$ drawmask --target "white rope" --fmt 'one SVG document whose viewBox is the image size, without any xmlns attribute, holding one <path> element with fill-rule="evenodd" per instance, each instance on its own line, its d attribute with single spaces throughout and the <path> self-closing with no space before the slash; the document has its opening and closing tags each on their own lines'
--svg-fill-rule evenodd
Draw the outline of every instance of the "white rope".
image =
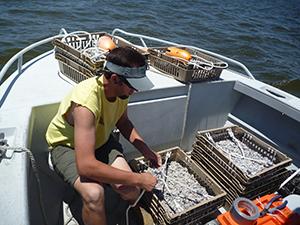
<svg viewBox="0 0 300 225">
<path fill-rule="evenodd" d="M 172 199 L 172 200 L 176 206 L 176 207 L 179 211 L 183 211 L 184 210 L 180 204 L 174 199 Z M 164 179 L 162 178 L 161 180 L 164 184 L 165 188 L 166 186 L 167 191 L 170 195 L 174 195 L 170 190 Z"/>
<path fill-rule="evenodd" d="M 162 189 L 163 191 L 165 186 L 167 190 L 167 191 L 171 196 L 172 194 L 172 193 L 169 188 L 166 182 L 166 179 L 169 177 L 166 175 L 167 173 L 167 167 L 168 169 L 167 165 L 168 161 L 171 156 L 171 152 L 167 152 L 165 158 L 165 162 L 163 166 L 164 166 L 162 170 L 160 171 L 162 175 L 161 181 L 163 182 L 163 187 Z M 179 203 L 173 199 L 173 201 L 178 210 L 183 211 L 183 209 Z M 165 175 L 164 170 L 166 173 Z"/>
<path fill-rule="evenodd" d="M 95 47 L 90 47 L 83 50 L 82 54 L 83 54 L 89 57 L 95 62 L 100 60 L 104 60 L 106 57 L 106 52 L 103 51 L 98 48 L 99 47 L 93 46 Z"/>
<path fill-rule="evenodd" d="M 245 157 L 245 154 L 243 149 L 239 142 L 239 141 L 235 136 L 231 128 L 227 128 L 229 129 L 226 129 L 229 135 L 237 145 L 240 150 L 242 154 L 242 157 Z"/>
<path fill-rule="evenodd" d="M 235 136 L 230 128 L 226 130 L 228 131 L 229 136 L 234 140 L 234 143 L 236 143 L 241 152 L 241 155 L 237 154 L 238 153 L 233 153 L 224 148 L 222 148 L 219 144 L 215 142 L 209 132 L 205 133 L 206 137 L 207 137 L 209 142 L 217 148 L 217 150 L 227 153 L 229 157 L 229 161 L 230 159 L 233 163 L 232 158 L 232 156 L 238 158 L 252 161 L 256 162 L 260 164 L 266 165 L 267 162 L 262 160 L 246 157 L 242 146 L 240 145 L 239 141 Z M 274 159 L 274 156 L 273 157 Z"/>
<path fill-rule="evenodd" d="M 70 206 L 67 204 L 66 203 L 67 207 L 65 209 L 65 211 L 64 211 L 67 215 L 69 217 L 67 221 L 63 223 L 65 224 L 63 225 L 67 225 L 71 222 L 73 222 L 73 224 L 78 224 L 78 223 L 74 217 L 71 212 Z"/>
<path fill-rule="evenodd" d="M 165 161 L 163 167 L 164 168 L 160 171 L 165 171 L 166 173 L 164 177 L 164 181 L 165 181 L 166 181 L 167 175 L 166 177 L 167 171 L 167 167 L 168 169 L 167 164 L 167 163 L 171 155 L 171 152 L 167 152 L 165 157 Z M 162 189 L 163 191 L 166 183 L 164 182 L 164 184 Z"/>
<path fill-rule="evenodd" d="M 279 188 L 280 189 L 284 186 L 292 179 L 300 172 L 300 169 L 299 169 L 296 171 L 282 183 Z"/>
<path fill-rule="evenodd" d="M 181 182 L 176 179 L 173 178 L 166 175 L 161 171 L 160 172 L 161 174 L 166 177 L 170 180 L 171 180 L 175 183 L 179 184 L 183 186 L 190 191 L 203 196 L 205 197 L 209 197 L 211 195 L 203 195 L 203 194 L 198 192 L 198 191 L 191 188 L 184 183 Z M 163 181 L 164 183 L 164 179 L 160 179 Z"/>
<path fill-rule="evenodd" d="M 214 68 L 214 67 L 213 63 L 202 58 L 198 56 L 194 55 L 191 56 L 194 58 L 198 58 L 198 61 L 194 62 L 189 60 L 184 59 L 184 58 L 173 56 L 171 57 L 182 61 L 183 61 L 187 64 L 189 65 L 193 65 L 195 69 L 195 67 L 205 70 L 209 70 L 208 71 Z M 201 65 L 206 65 L 204 66 Z"/>
<path fill-rule="evenodd" d="M 196 55 L 192 55 L 193 59 L 197 60 L 196 61 L 196 62 L 189 61 L 188 64 L 192 64 L 194 67 L 198 67 L 205 70 L 209 70 L 208 71 L 213 69 L 214 67 L 214 66 L 213 62 L 207 60 L 201 57 Z M 207 67 L 205 67 L 201 65 L 205 65 Z"/>
<path fill-rule="evenodd" d="M 129 210 L 134 207 L 136 206 L 136 205 L 139 201 L 145 192 L 145 190 L 143 190 L 137 199 L 134 203 L 135 204 L 129 205 L 129 206 L 126 211 L 126 225 L 129 225 Z"/>
<path fill-rule="evenodd" d="M 206 59 L 198 55 L 193 54 L 192 57 L 192 59 L 190 60 L 186 60 L 186 59 L 180 57 L 172 56 L 173 58 L 177 58 L 177 59 L 185 61 L 186 63 L 194 66 L 194 68 L 198 68 L 209 71 L 215 68 L 221 69 L 225 69 L 228 67 L 228 63 L 224 62 L 213 62 Z M 184 46 L 177 45 L 179 46 L 177 47 L 183 47 L 184 49 Z M 191 61 L 191 60 L 195 60 L 195 62 Z"/>
</svg>

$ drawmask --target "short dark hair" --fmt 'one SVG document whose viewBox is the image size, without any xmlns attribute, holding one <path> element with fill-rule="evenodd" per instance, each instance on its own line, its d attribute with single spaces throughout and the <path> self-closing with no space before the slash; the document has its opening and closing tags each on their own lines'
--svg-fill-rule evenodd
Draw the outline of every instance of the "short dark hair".
<svg viewBox="0 0 300 225">
<path fill-rule="evenodd" d="M 134 49 L 130 47 L 119 47 L 110 51 L 106 57 L 106 60 L 120 66 L 127 67 L 138 67 L 143 66 L 146 64 L 145 57 L 140 53 Z"/>
<path fill-rule="evenodd" d="M 144 56 L 140 53 L 134 49 L 128 46 L 124 47 L 118 47 L 112 50 L 107 54 L 106 59 L 108 61 L 123 67 L 138 67 L 143 66 L 146 64 L 146 60 Z M 109 79 L 113 73 L 109 71 L 104 68 L 104 74 L 107 79 Z"/>
</svg>

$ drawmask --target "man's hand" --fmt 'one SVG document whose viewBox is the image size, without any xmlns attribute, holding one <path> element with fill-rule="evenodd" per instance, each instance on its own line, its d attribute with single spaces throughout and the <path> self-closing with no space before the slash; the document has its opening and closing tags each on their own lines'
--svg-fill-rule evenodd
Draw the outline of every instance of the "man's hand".
<svg viewBox="0 0 300 225">
<path fill-rule="evenodd" d="M 162 161 L 161 156 L 157 153 L 149 149 L 148 151 L 144 152 L 144 154 L 145 158 L 146 158 L 150 161 L 150 165 L 151 167 L 155 167 L 157 168 L 161 166 L 162 165 Z"/>
<path fill-rule="evenodd" d="M 141 180 L 140 187 L 145 190 L 150 192 L 151 191 L 152 191 L 155 186 L 157 182 L 157 178 L 151 174 L 147 172 L 146 173 L 142 173 L 140 174 L 141 178 Z"/>
</svg>

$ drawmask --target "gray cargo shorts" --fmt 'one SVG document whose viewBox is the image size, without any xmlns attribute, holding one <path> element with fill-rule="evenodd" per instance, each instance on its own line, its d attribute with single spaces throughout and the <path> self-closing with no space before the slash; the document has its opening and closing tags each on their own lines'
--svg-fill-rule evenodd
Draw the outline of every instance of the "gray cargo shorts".
<svg viewBox="0 0 300 225">
<path fill-rule="evenodd" d="M 64 180 L 64 181 L 73 186 L 76 180 L 79 176 L 77 170 L 75 158 L 75 151 L 73 148 L 66 146 L 59 145 L 50 151 L 52 164 L 54 169 Z M 124 157 L 122 145 L 117 141 L 116 141 L 112 135 L 109 139 L 105 144 L 99 148 L 95 150 L 95 155 L 96 159 L 106 164 L 110 165 L 114 162 L 117 157 Z"/>
</svg>

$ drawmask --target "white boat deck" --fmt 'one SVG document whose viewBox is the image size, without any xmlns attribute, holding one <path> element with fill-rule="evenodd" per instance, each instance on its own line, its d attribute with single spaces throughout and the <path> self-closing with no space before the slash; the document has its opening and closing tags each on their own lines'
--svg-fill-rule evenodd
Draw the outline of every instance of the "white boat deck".
<svg viewBox="0 0 300 225">
<path fill-rule="evenodd" d="M 156 102 L 161 113 L 156 116 L 166 113 L 172 113 L 173 119 L 178 123 L 173 125 L 172 121 L 164 120 L 165 126 L 171 132 L 161 131 L 166 139 L 179 139 L 183 138 L 182 143 L 186 146 L 190 145 L 191 140 L 183 135 L 192 133 L 195 129 L 202 128 L 223 126 L 230 123 L 227 119 L 231 119 L 254 130 L 258 134 L 276 145 L 280 143 L 284 147 L 295 149 L 291 154 L 299 163 L 299 140 L 300 102 L 298 98 L 262 82 L 245 77 L 230 70 L 224 70 L 221 75 L 222 81 L 209 82 L 205 84 L 198 83 L 187 85 L 177 81 L 173 78 L 161 75 L 152 68 L 147 73 L 154 86 L 152 90 L 134 94 L 129 105 L 133 111 L 131 115 L 140 110 L 139 105 L 150 108 L 149 112 L 145 111 L 145 117 L 134 118 L 150 143 L 153 144 L 162 135 L 151 128 L 145 129 L 141 120 L 148 117 L 155 121 L 152 104 Z M 75 84 L 60 74 L 58 63 L 54 56 L 54 52 L 49 51 L 23 65 L 23 71 L 19 76 L 16 72 L 8 78 L 1 86 L 0 93 L 0 133 L 4 132 L 9 145 L 28 148 L 34 144 L 38 148 L 37 144 L 28 137 L 34 127 L 30 118 L 34 116 L 33 109 L 59 103 L 62 98 Z M 25 155 L 16 155 L 11 159 L 4 159 L 0 165 L 0 180 L 7 180 L 7 174 L 13 174 L 15 180 L 19 180 L 17 187 L 15 182 L 8 183 L 3 187 L 0 196 L 1 200 L 17 199 L 21 204 L 12 204 L 4 207 L 7 217 L 4 224 L 10 224 L 10 219 L 15 217 L 16 224 L 22 224 L 24 219 L 28 221 L 29 213 L 26 207 L 28 200 L 25 186 L 29 185 L 24 172 L 28 167 Z M 270 135 L 261 128 L 256 130 L 252 127 L 260 123 L 259 119 L 255 119 L 252 125 L 243 121 L 248 117 L 238 118 L 234 115 L 247 114 L 247 109 L 244 104 L 253 104 L 252 99 L 262 103 L 263 107 L 269 107 L 273 109 L 271 118 L 280 118 L 282 122 L 276 121 L 285 128 L 293 128 L 285 133 L 276 132 L 275 136 Z M 45 113 L 37 119 L 45 126 L 53 112 L 49 112 L 47 106 L 36 112 Z M 255 104 L 258 112 L 269 113 L 268 109 L 262 108 L 259 104 Z M 199 117 L 202 121 L 184 121 L 187 116 L 194 118 Z M 271 122 L 267 121 L 266 127 L 273 128 Z M 37 139 L 43 139 L 45 134 L 39 134 Z M 190 106 L 185 103 L 189 101 L 197 106 Z M 276 135 L 283 136 L 279 141 Z M 157 103 L 163 99 L 161 104 Z M 286 142 L 281 140 L 287 138 Z M 14 212 L 18 212 L 17 217 Z"/>
<path fill-rule="evenodd" d="M 62 98 L 72 87 L 74 83 L 60 73 L 57 61 L 52 50 L 43 54 L 27 63 L 23 67 L 23 71 L 19 76 L 15 73 L 11 76 L 1 85 L 0 94 L 0 124 L 1 122 L 0 132 L 6 130 L 6 133 L 11 135 L 6 136 L 10 145 L 26 147 L 26 135 L 31 111 L 33 107 L 47 104 L 58 103 Z M 250 96 L 272 107 L 300 122 L 300 100 L 296 97 L 278 89 L 257 80 L 250 79 L 244 76 L 239 75 L 229 70 L 224 70 L 221 75 L 221 79 L 228 81 L 240 81 L 235 83 L 234 89 L 240 92 Z M 184 84 L 170 77 L 159 75 L 159 72 L 152 68 L 151 71 L 147 71 L 149 77 L 154 84 L 153 90 L 157 89 L 176 88 L 181 88 L 181 92 L 184 93 L 188 87 Z M 133 100 L 141 95 L 146 93 L 138 93 L 132 96 Z M 64 79 L 69 81 L 65 83 Z"/>
</svg>

